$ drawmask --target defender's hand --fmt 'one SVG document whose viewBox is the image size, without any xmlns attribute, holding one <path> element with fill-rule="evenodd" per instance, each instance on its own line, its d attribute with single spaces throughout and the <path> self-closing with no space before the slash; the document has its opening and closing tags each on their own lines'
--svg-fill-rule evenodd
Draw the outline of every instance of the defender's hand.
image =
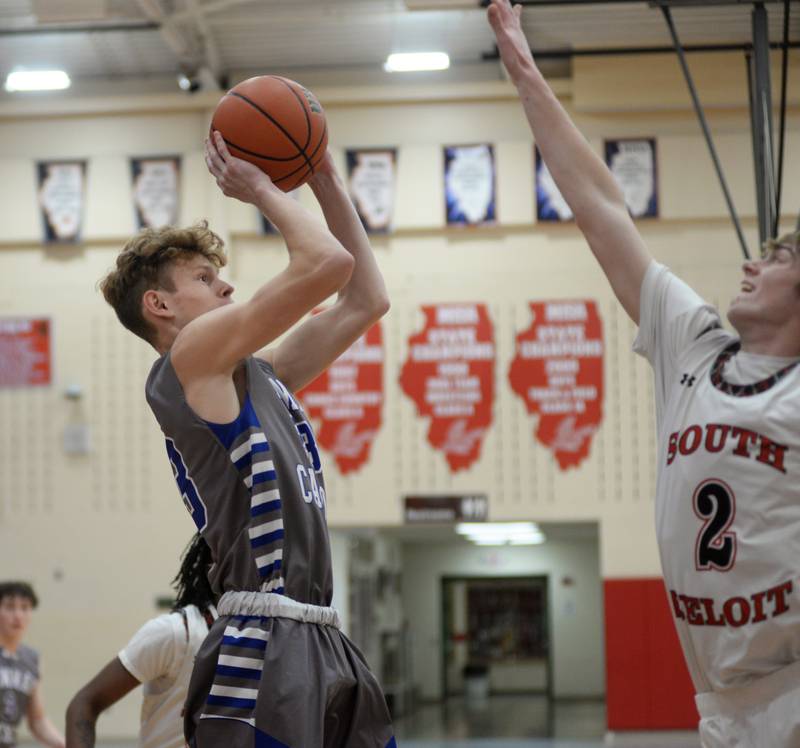
<svg viewBox="0 0 800 748">
<path fill-rule="evenodd" d="M 205 142 L 205 159 L 207 167 L 225 196 L 236 198 L 246 203 L 256 204 L 265 189 L 270 192 L 283 194 L 272 182 L 268 175 L 251 163 L 233 156 L 229 151 L 222 136 L 218 131 L 214 131 L 211 138 L 207 138 Z"/>
<path fill-rule="evenodd" d="M 497 42 L 499 53 L 512 81 L 516 84 L 525 73 L 535 67 L 529 44 L 522 29 L 521 22 L 522 5 L 512 6 L 510 0 L 492 0 L 487 12 L 489 22 L 494 32 Z"/>
</svg>

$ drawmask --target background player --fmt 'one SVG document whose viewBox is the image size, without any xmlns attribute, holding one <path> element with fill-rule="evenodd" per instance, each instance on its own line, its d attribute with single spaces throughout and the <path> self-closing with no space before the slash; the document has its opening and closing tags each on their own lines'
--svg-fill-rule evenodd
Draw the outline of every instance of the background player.
<svg viewBox="0 0 800 748">
<path fill-rule="evenodd" d="M 198 745 L 234 748 L 263 740 L 268 745 L 382 748 L 394 744 L 388 712 L 380 689 L 356 648 L 339 632 L 339 617 L 331 607 L 332 581 L 324 480 L 313 431 L 292 393 L 316 377 L 388 310 L 387 294 L 362 225 L 328 153 L 309 183 L 323 210 L 327 226 L 275 186 L 257 167 L 231 156 L 218 132 L 206 145 L 206 163 L 224 194 L 255 205 L 283 235 L 289 255 L 287 268 L 259 288 L 248 302 L 232 304 L 232 287 L 217 275 L 225 261 L 220 240 L 203 225 L 189 230 L 143 231 L 128 243 L 102 288 L 124 325 L 151 343 L 161 355 L 147 380 L 147 398 L 167 439 L 167 451 L 182 494 L 216 561 L 210 576 L 214 587 L 224 592 L 219 604 L 220 616 L 198 654 L 187 703 L 186 737 Z M 337 290 L 336 303 L 296 327 L 277 345 L 267 347 Z"/>
<path fill-rule="evenodd" d="M 634 349 L 648 358 L 655 371 L 660 470 L 657 483 L 656 526 L 663 569 L 681 645 L 696 689 L 703 745 L 723 748 L 743 746 L 780 748 L 800 745 L 800 603 L 795 564 L 800 552 L 800 366 L 800 232 L 769 243 L 762 259 L 744 263 L 741 293 L 734 299 L 727 317 L 739 336 L 723 331 L 718 313 L 664 267 L 650 258 L 612 174 L 578 131 L 538 71 L 520 24 L 521 6 L 512 7 L 508 0 L 493 0 L 488 12 L 503 61 L 518 91 L 538 148 L 622 306 L 640 328 Z"/>
<path fill-rule="evenodd" d="M 40 690 L 39 654 L 22 642 L 31 620 L 32 611 L 38 606 L 38 600 L 31 586 L 25 582 L 10 581 L 0 583 L 0 748 L 11 748 L 16 745 L 16 728 L 25 714 L 29 729 L 33 736 L 44 745 L 59 748 L 64 748 L 64 739 L 46 716 Z"/>
<path fill-rule="evenodd" d="M 187 690 L 196 654 L 216 616 L 215 598 L 207 579 L 207 572 L 212 562 L 209 547 L 198 533 L 187 548 L 178 574 L 173 581 L 177 594 L 173 611 L 150 620 L 137 631 L 123 650 L 85 685 L 70 702 L 66 718 L 66 748 L 93 748 L 95 744 L 95 728 L 98 716 L 140 684 L 144 686 L 139 744 L 143 748 L 182 748 L 185 744 L 183 733 L 183 712 Z"/>
</svg>

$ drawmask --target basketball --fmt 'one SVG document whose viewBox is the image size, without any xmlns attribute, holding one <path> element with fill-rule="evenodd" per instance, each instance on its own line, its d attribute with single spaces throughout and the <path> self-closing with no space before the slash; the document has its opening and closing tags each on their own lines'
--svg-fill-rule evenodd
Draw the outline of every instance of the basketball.
<svg viewBox="0 0 800 748">
<path fill-rule="evenodd" d="M 240 83 L 226 93 L 217 106 L 211 122 L 211 130 L 218 130 L 222 135 L 232 155 L 255 164 L 269 176 L 277 187 L 287 192 L 304 184 L 313 174 L 326 153 L 328 137 L 325 114 L 315 95 L 297 82 L 278 76 L 266 75 L 250 78 Z"/>
</svg>

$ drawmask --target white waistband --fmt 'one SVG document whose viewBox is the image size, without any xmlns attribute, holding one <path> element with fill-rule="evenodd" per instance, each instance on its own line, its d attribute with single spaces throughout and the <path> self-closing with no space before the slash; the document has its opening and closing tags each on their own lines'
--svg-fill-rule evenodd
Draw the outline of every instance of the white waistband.
<svg viewBox="0 0 800 748">
<path fill-rule="evenodd" d="M 282 595 L 255 591 L 227 591 L 221 597 L 217 605 L 217 609 L 220 616 L 238 615 L 286 618 L 300 622 L 324 625 L 341 629 L 341 621 L 338 611 L 331 607 L 325 607 L 302 603 Z"/>
<path fill-rule="evenodd" d="M 744 710 L 773 701 L 779 696 L 796 689 L 800 683 L 800 660 L 767 675 L 760 677 L 741 687 L 728 688 L 723 691 L 700 693 L 695 696 L 696 704 L 701 717 L 708 717 L 720 714 L 739 714 Z"/>
</svg>

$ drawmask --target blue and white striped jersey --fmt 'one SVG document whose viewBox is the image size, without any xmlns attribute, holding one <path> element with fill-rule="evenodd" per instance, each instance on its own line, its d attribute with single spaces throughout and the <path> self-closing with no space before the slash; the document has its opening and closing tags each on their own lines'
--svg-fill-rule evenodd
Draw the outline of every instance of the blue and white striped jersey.
<svg viewBox="0 0 800 748">
<path fill-rule="evenodd" d="M 154 363 L 146 384 L 147 399 L 165 435 L 167 452 L 180 492 L 194 521 L 211 548 L 215 563 L 208 576 L 216 592 L 239 590 L 272 592 L 286 595 L 299 602 L 329 606 L 332 595 L 332 573 L 327 525 L 324 481 L 313 432 L 300 405 L 276 376 L 270 365 L 254 356 L 246 358 L 247 393 L 239 415 L 231 424 L 212 424 L 198 417 L 187 403 L 168 352 Z"/>
</svg>

